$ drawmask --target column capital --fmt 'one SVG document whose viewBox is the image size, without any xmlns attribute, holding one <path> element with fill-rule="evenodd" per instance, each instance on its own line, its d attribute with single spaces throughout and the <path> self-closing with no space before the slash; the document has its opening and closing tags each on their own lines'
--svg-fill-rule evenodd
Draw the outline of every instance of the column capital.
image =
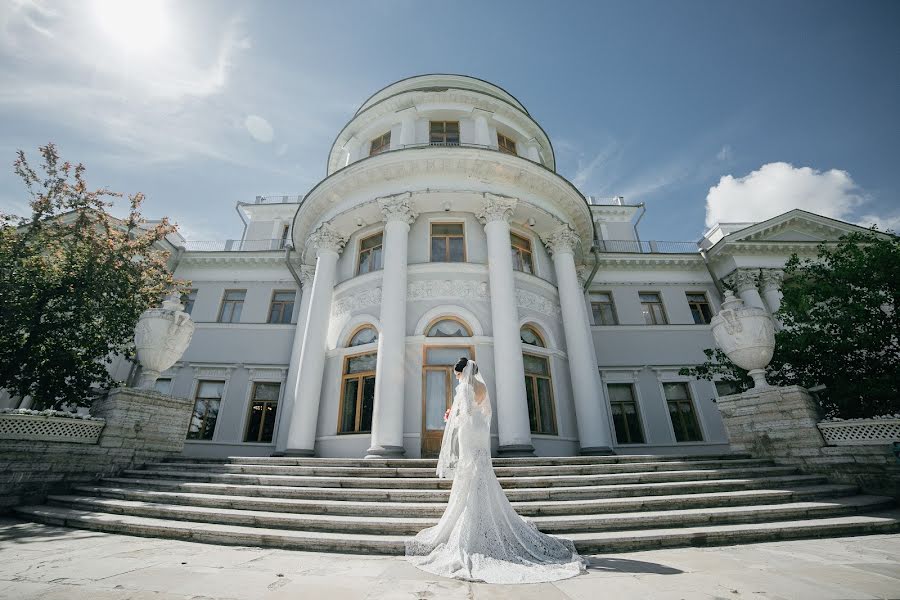
<svg viewBox="0 0 900 600">
<path fill-rule="evenodd" d="M 299 270 L 299 274 L 301 282 L 302 288 L 307 288 L 307 286 L 311 284 L 314 278 L 315 272 L 315 266 L 309 265 L 302 265 Z"/>
<path fill-rule="evenodd" d="M 737 269 L 728 276 L 723 279 L 726 285 L 737 290 L 740 293 L 751 289 L 755 289 L 759 280 L 758 270 L 746 269 Z"/>
<path fill-rule="evenodd" d="M 762 269 L 760 275 L 760 281 L 761 287 L 764 292 L 771 290 L 780 290 L 784 276 L 784 272 L 779 269 Z"/>
<path fill-rule="evenodd" d="M 483 194 L 485 201 L 482 207 L 479 208 L 476 215 L 483 224 L 486 224 L 493 221 L 502 221 L 509 222 L 516 207 L 518 202 L 517 198 L 496 195 L 487 192 Z"/>
<path fill-rule="evenodd" d="M 579 241 L 577 234 L 567 223 L 560 228 L 553 232 L 542 237 L 545 246 L 549 249 L 552 254 L 574 254 L 575 250 Z"/>
<path fill-rule="evenodd" d="M 383 215 L 384 222 L 399 221 L 412 225 L 418 215 L 411 209 L 411 192 L 405 192 L 400 194 L 379 198 L 377 199 Z"/>
<path fill-rule="evenodd" d="M 347 241 L 347 237 L 338 232 L 330 222 L 325 222 L 320 225 L 310 236 L 307 243 L 308 247 L 315 249 L 317 252 L 324 251 L 331 251 L 339 254 L 343 249 Z"/>
</svg>

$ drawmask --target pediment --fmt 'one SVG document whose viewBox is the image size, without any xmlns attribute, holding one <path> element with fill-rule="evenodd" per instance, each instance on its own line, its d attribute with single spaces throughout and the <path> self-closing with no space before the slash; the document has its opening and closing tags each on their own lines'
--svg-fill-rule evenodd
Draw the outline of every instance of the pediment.
<svg viewBox="0 0 900 600">
<path fill-rule="evenodd" d="M 742 242 L 811 242 L 834 241 L 844 235 L 854 232 L 866 232 L 866 228 L 796 209 L 732 233 L 724 238 L 727 243 Z"/>
</svg>

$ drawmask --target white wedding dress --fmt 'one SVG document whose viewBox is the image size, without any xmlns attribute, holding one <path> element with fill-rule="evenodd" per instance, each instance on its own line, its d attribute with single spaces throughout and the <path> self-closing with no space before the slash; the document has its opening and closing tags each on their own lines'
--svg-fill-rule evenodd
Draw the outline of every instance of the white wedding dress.
<svg viewBox="0 0 900 600">
<path fill-rule="evenodd" d="M 419 568 L 437 575 L 459 579 L 499 584 L 517 584 L 553 581 L 575 576 L 585 571 L 585 564 L 571 541 L 539 532 L 534 524 L 520 516 L 513 509 L 493 472 L 490 453 L 490 430 L 491 410 L 485 387 L 482 403 L 475 402 L 475 386 L 485 384 L 480 375 L 473 373 L 474 362 L 468 361 L 457 389 L 446 426 L 437 468 L 437 476 L 453 478 L 453 482 L 447 507 L 438 524 L 422 531 L 406 541 L 406 558 Z"/>
</svg>

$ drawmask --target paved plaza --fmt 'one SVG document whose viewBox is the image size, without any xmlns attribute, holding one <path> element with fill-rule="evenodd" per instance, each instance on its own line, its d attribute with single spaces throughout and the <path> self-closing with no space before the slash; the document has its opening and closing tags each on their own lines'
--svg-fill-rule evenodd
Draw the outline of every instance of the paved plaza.
<svg viewBox="0 0 900 600">
<path fill-rule="evenodd" d="M 397 557 L 326 554 L 243 547 L 226 547 L 159 539 L 132 537 L 49 526 L 0 518 L 0 598 L 12 600 L 170 600 L 249 599 L 256 600 L 355 599 L 416 600 L 455 599 L 575 600 L 624 599 L 694 600 L 735 599 L 833 600 L 900 598 L 900 535 L 884 535 L 704 548 L 690 548 L 590 556 L 590 572 L 576 578 L 553 583 L 513 586 L 498 586 L 463 582 L 430 576 Z"/>
</svg>

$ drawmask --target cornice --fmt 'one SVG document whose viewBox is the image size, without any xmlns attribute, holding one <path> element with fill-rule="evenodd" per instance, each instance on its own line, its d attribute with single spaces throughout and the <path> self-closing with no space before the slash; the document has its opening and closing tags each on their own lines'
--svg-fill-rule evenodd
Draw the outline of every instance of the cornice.
<svg viewBox="0 0 900 600">
<path fill-rule="evenodd" d="M 601 267 L 607 267 L 631 270 L 638 270 L 648 268 L 679 269 L 688 268 L 692 270 L 704 269 L 704 263 L 702 257 L 698 254 L 636 254 L 614 253 L 600 253 L 599 260 Z"/>
<path fill-rule="evenodd" d="M 287 268 L 284 262 L 284 253 L 280 251 L 252 251 L 248 252 L 240 251 L 205 252 L 192 252 L 188 251 L 183 254 L 180 260 L 180 264 L 189 265 L 232 264 L 281 264 Z"/>
</svg>

